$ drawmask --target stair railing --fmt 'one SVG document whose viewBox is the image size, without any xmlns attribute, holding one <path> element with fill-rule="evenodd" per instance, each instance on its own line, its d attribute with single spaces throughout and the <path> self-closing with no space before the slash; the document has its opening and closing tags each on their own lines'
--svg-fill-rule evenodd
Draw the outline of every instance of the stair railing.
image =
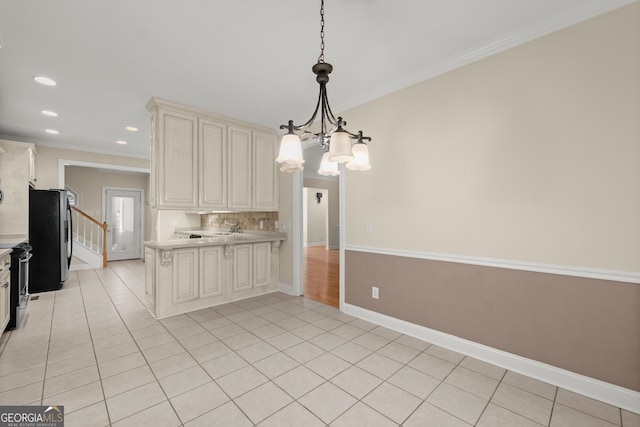
<svg viewBox="0 0 640 427">
<path fill-rule="evenodd" d="M 108 226 L 106 222 L 102 223 L 75 206 L 71 207 L 75 214 L 73 221 L 75 240 L 102 256 L 103 269 L 107 267 L 107 240 L 106 235 Z"/>
</svg>

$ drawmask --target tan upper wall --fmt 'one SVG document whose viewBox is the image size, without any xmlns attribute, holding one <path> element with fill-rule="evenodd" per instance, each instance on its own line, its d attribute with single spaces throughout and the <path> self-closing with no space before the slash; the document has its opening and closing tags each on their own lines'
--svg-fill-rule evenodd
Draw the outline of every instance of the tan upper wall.
<svg viewBox="0 0 640 427">
<path fill-rule="evenodd" d="M 65 169 L 65 184 L 71 187 L 79 193 L 79 203 L 77 207 L 99 219 L 102 214 L 102 191 L 103 187 L 134 189 L 145 190 L 145 204 L 148 204 L 148 190 L 149 174 L 137 174 L 120 172 L 102 171 L 95 168 L 76 166 L 67 166 Z"/>
<path fill-rule="evenodd" d="M 640 24 L 640 3 L 633 4 L 447 73 L 343 113 L 352 128 L 365 130 L 373 138 L 370 149 L 373 168 L 368 172 L 347 172 L 346 208 L 347 244 L 373 247 L 482 257 L 626 271 L 640 271 Z M 373 224 L 373 234 L 366 234 L 365 224 Z"/>
<path fill-rule="evenodd" d="M 60 159 L 71 160 L 82 162 L 95 163 L 150 169 L 149 160 L 100 154 L 72 150 L 60 149 L 37 145 L 36 169 L 37 187 L 43 189 L 54 188 L 58 188 L 58 164 Z"/>
</svg>

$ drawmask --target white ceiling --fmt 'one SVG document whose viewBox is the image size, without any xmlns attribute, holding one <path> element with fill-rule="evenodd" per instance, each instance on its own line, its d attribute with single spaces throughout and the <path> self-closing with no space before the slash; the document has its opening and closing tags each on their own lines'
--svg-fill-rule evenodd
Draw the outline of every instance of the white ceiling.
<svg viewBox="0 0 640 427">
<path fill-rule="evenodd" d="M 187 0 L 120 0 L 98 1 L 76 0 L 0 0 L 0 134 L 0 138 L 20 140 L 49 146 L 144 158 L 149 156 L 149 129 L 146 103 L 154 96 L 273 128 L 292 119 L 298 123 L 308 119 L 315 104 L 318 88 L 311 70 L 319 55 L 319 0 Z M 327 90 L 334 113 L 352 107 L 495 52 L 632 2 L 625 0 L 326 0 L 325 59 L 335 67 Z M 57 81 L 57 87 L 43 87 L 32 80 L 35 75 L 45 75 Z M 45 117 L 39 112 L 44 109 L 57 111 L 58 118 Z M 129 124 L 140 128 L 134 134 L 123 129 Z M 45 134 L 45 128 L 59 129 L 60 135 Z M 118 139 L 129 141 L 126 147 L 115 143 Z"/>
</svg>

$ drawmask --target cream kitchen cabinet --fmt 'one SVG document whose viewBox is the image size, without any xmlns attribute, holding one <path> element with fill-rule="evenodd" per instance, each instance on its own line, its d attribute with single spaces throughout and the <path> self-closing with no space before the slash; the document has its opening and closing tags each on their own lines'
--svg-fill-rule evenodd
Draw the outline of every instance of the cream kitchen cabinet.
<svg viewBox="0 0 640 427">
<path fill-rule="evenodd" d="M 0 156 L 0 179 L 4 197 L 0 207 L 0 234 L 29 235 L 29 188 L 35 178 L 35 174 L 32 168 L 36 147 L 31 143 L 27 143 L 0 139 L 0 148 L 3 152 Z"/>
<path fill-rule="evenodd" d="M 276 135 L 272 133 L 253 132 L 253 144 L 252 149 L 253 169 L 253 191 L 252 208 L 258 210 L 278 210 L 278 172 L 277 164 L 274 160 L 277 156 L 277 146 Z"/>
<path fill-rule="evenodd" d="M 256 288 L 264 286 L 268 286 L 272 284 L 272 276 L 271 271 L 272 259 L 272 244 L 268 242 L 253 243 L 253 287 Z"/>
<path fill-rule="evenodd" d="M 173 252 L 173 269 L 172 282 L 173 286 L 172 305 L 178 305 L 205 298 L 221 296 L 224 290 L 223 281 L 225 277 L 224 273 L 227 267 L 224 258 L 224 246 L 212 246 L 211 247 L 178 249 Z"/>
<path fill-rule="evenodd" d="M 229 209 L 278 210 L 278 172 L 275 161 L 277 147 L 275 134 L 256 131 L 239 127 L 229 127 Z"/>
<path fill-rule="evenodd" d="M 31 147 L 27 149 L 28 153 L 28 180 L 29 184 L 32 188 L 36 186 L 35 163 L 35 158 L 36 152 L 35 147 Z"/>
<path fill-rule="evenodd" d="M 151 153 L 152 163 L 150 180 L 151 205 L 160 208 L 190 208 L 197 207 L 198 201 L 198 162 L 197 115 L 160 105 L 152 110 L 152 144 Z"/>
<path fill-rule="evenodd" d="M 227 276 L 228 262 L 224 255 L 224 246 L 208 246 L 204 247 L 191 247 L 168 250 L 161 250 L 145 247 L 146 276 L 145 281 L 145 288 L 146 304 L 149 311 L 157 317 L 161 318 L 204 308 L 224 302 L 227 294 L 226 280 Z"/>
<path fill-rule="evenodd" d="M 233 301 L 260 295 L 277 290 L 278 278 L 279 250 L 283 237 L 279 235 L 267 236 L 261 234 L 256 236 L 249 235 L 220 237 L 219 239 L 179 239 L 162 242 L 151 241 L 145 242 L 145 296 L 147 309 L 157 318 L 162 318 L 205 308 Z"/>
<path fill-rule="evenodd" d="M 223 296 L 226 288 L 225 283 L 227 264 L 224 255 L 224 246 L 212 246 L 210 247 L 204 247 L 199 249 L 199 275 L 199 296 L 205 298 Z"/>
<path fill-rule="evenodd" d="M 237 293 L 252 289 L 270 285 L 273 283 L 271 272 L 271 254 L 272 246 L 271 242 L 261 242 L 259 243 L 235 245 L 233 259 L 233 279 L 232 292 Z"/>
<path fill-rule="evenodd" d="M 173 251 L 172 288 L 172 304 L 177 305 L 198 299 L 199 295 L 199 265 L 199 248 L 187 248 Z"/>
<path fill-rule="evenodd" d="M 199 118 L 198 146 L 199 158 L 198 166 L 199 176 L 199 201 L 198 206 L 202 208 L 221 209 L 227 208 L 227 127 L 225 123 L 208 118 Z"/>
<path fill-rule="evenodd" d="M 235 293 L 247 290 L 253 287 L 253 244 L 242 244 L 233 246 L 233 272 L 232 291 Z"/>
<path fill-rule="evenodd" d="M 155 312 L 156 296 L 156 274 L 157 270 L 156 257 L 156 251 L 145 246 L 145 298 L 147 306 L 151 312 Z"/>
<path fill-rule="evenodd" d="M 247 210 L 252 208 L 252 133 L 250 129 L 236 126 L 231 126 L 229 129 L 228 161 L 229 169 L 229 196 L 228 207 L 231 209 L 242 209 Z"/>
<path fill-rule="evenodd" d="M 10 272 L 11 260 L 10 251 L 6 250 L 0 258 L 0 335 L 4 331 L 10 319 L 10 294 L 11 290 L 10 283 Z"/>
<path fill-rule="evenodd" d="M 276 168 L 276 133 L 272 130 L 203 112 L 153 98 L 147 106 L 151 113 L 151 149 L 150 202 L 152 207 L 163 209 L 207 210 L 226 209 L 237 211 L 278 209 L 278 172 Z"/>
</svg>

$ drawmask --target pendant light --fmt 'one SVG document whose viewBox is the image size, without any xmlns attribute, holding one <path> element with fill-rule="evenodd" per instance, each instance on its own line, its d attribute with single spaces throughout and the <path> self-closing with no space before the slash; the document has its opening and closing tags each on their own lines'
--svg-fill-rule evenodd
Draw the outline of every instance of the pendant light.
<svg viewBox="0 0 640 427">
<path fill-rule="evenodd" d="M 293 120 L 289 120 L 287 125 L 281 125 L 279 129 L 287 129 L 287 133 L 282 138 L 279 154 L 275 161 L 281 164 L 281 171 L 290 173 L 303 170 L 303 162 L 301 140 L 315 140 L 322 147 L 329 150 L 323 156 L 318 174 L 334 176 L 339 174 L 338 163 L 347 163 L 348 168 L 354 170 L 368 170 L 372 167 L 369 163 L 368 149 L 365 141 L 371 141 L 370 137 L 364 137 L 361 130 L 356 134 L 350 132 L 345 129 L 346 123 L 341 117 L 335 117 L 329 104 L 326 86 L 329 80 L 329 75 L 333 69 L 332 65 L 324 61 L 324 0 L 321 0 L 320 14 L 321 18 L 320 45 L 320 55 L 317 62 L 312 68 L 320 88 L 318 98 L 315 109 L 310 119 L 301 125 L 294 125 Z M 320 131 L 316 133 L 309 130 L 315 121 L 320 112 Z M 352 140 L 356 141 L 352 147 Z"/>
</svg>

